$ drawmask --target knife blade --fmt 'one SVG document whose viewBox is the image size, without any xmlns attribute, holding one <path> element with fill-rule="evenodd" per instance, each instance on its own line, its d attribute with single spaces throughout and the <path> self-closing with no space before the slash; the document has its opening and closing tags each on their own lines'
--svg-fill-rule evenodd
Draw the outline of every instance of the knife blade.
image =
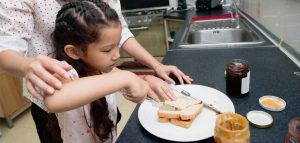
<svg viewBox="0 0 300 143">
<path fill-rule="evenodd" d="M 195 100 L 200 100 L 203 104 L 204 106 L 211 109 L 217 113 L 217 114 L 221 114 L 222 112 L 211 104 L 207 103 L 204 101 L 197 98 L 193 96 L 187 91 L 186 91 L 179 87 L 173 84 L 170 84 L 171 89 L 172 89 L 181 94 L 185 96 L 187 96 L 193 98 Z"/>
</svg>

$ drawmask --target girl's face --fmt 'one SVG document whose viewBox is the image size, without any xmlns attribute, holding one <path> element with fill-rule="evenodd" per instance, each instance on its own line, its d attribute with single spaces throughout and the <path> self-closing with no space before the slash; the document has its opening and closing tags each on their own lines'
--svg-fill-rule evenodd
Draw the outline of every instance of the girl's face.
<svg viewBox="0 0 300 143">
<path fill-rule="evenodd" d="M 99 38 L 96 42 L 92 43 L 87 47 L 87 51 L 80 57 L 89 67 L 86 69 L 91 72 L 95 71 L 99 72 L 98 71 L 106 73 L 111 71 L 114 67 L 116 67 L 117 62 L 120 57 L 119 48 L 118 46 L 121 38 L 121 27 L 120 23 L 115 23 L 111 25 L 113 26 L 103 28 L 103 29 Z"/>
</svg>

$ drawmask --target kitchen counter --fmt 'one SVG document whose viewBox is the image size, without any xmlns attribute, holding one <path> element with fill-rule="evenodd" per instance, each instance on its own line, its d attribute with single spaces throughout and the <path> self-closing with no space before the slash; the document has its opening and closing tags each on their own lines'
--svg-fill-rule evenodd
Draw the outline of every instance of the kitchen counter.
<svg viewBox="0 0 300 143">
<path fill-rule="evenodd" d="M 185 20 L 185 19 L 189 20 L 191 18 L 189 17 L 195 16 L 199 16 L 216 15 L 220 14 L 229 13 L 227 12 L 231 9 L 228 7 L 219 7 L 217 8 L 216 8 L 212 10 L 207 10 L 195 11 L 194 9 L 186 10 L 179 10 L 181 11 L 173 10 L 168 10 L 163 16 L 164 18 L 179 19 Z"/>
<path fill-rule="evenodd" d="M 300 87 L 300 77 L 293 74 L 294 71 L 299 71 L 299 68 L 285 55 L 276 47 L 251 47 L 253 48 L 233 49 L 216 49 L 179 50 L 169 51 L 163 61 L 163 63 L 168 64 L 175 65 L 185 73 L 194 79 L 194 84 L 210 86 L 226 94 L 226 82 L 224 76 L 224 71 L 229 60 L 235 58 L 241 58 L 247 60 L 249 63 L 251 72 L 250 87 L 250 95 L 244 98 L 237 98 L 229 96 L 235 106 L 236 112 L 244 116 L 251 110 L 262 110 L 271 114 L 274 120 L 273 124 L 270 128 L 264 129 L 258 129 L 251 126 L 250 130 L 252 143 L 267 142 L 273 143 L 276 142 L 284 142 L 284 138 L 287 132 L 287 125 L 290 119 L 299 115 L 300 111 Z M 118 142 L 168 142 L 149 133 L 140 125 L 137 115 L 139 106 L 137 106 L 131 116 L 127 124 L 118 138 Z M 267 111 L 261 108 L 258 102 L 259 97 L 264 95 L 274 95 L 280 97 L 286 101 L 287 105 L 284 111 L 277 112 Z M 205 142 L 212 142 L 212 138 L 204 141 Z"/>
<path fill-rule="evenodd" d="M 250 80 L 250 91 L 249 96 L 242 98 L 228 96 L 232 101 L 235 107 L 236 113 L 246 116 L 247 112 L 254 110 L 261 110 L 267 112 L 272 115 L 274 121 L 271 127 L 264 129 L 259 129 L 251 126 L 250 129 L 251 139 L 251 143 L 267 143 L 284 142 L 284 139 L 287 132 L 287 126 L 290 119 L 297 116 L 299 117 L 300 109 L 300 76 L 295 75 L 294 72 L 298 72 L 300 71 L 299 67 L 288 58 L 278 47 L 270 45 L 258 47 L 228 48 L 196 49 L 177 49 L 176 39 L 181 36 L 177 36 L 174 42 L 175 42 L 163 60 L 163 64 L 175 65 L 185 73 L 194 79 L 193 84 L 197 84 L 212 87 L 226 94 L 226 82 L 224 76 L 224 71 L 229 60 L 235 58 L 239 58 L 247 60 L 249 63 L 251 75 Z M 138 118 L 138 112 L 139 106 L 137 106 L 133 112 L 125 127 L 119 137 L 117 141 L 121 143 L 134 142 L 152 143 L 153 142 L 172 142 L 157 137 L 151 134 L 140 125 Z M 264 95 L 272 95 L 277 96 L 285 100 L 287 104 L 285 109 L 279 112 L 275 112 L 264 110 L 259 104 L 258 99 Z M 209 139 L 197 142 L 213 142 L 213 138 L 209 138 Z"/>
<path fill-rule="evenodd" d="M 163 14 L 164 19 L 178 19 L 185 20 L 185 22 L 181 27 L 177 34 L 175 35 L 181 35 L 183 34 L 186 27 L 188 27 L 189 23 L 190 23 L 192 18 L 195 17 L 202 17 L 209 18 L 209 16 L 214 15 L 221 15 L 230 13 L 230 10 L 232 10 L 228 7 L 218 7 L 212 10 L 202 10 L 200 11 L 193 9 L 181 11 L 176 11 L 170 10 Z M 176 36 L 172 44 L 172 46 L 170 46 L 170 50 L 175 49 L 180 49 L 182 48 L 178 47 L 181 37 L 182 36 Z"/>
</svg>

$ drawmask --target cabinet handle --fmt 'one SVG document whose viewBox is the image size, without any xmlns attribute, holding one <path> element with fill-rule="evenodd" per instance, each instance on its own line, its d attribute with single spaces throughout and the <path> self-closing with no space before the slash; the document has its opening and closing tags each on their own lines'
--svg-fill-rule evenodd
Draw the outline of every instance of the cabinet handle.
<svg viewBox="0 0 300 143">
<path fill-rule="evenodd" d="M 148 30 L 150 28 L 146 26 L 143 26 L 139 27 L 130 28 L 128 29 L 134 31 L 143 30 Z"/>
</svg>

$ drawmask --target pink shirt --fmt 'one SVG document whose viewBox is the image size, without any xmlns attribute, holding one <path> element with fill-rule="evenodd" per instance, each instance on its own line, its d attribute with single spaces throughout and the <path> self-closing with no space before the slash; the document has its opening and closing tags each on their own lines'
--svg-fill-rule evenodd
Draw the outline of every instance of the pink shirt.
<svg viewBox="0 0 300 143">
<path fill-rule="evenodd" d="M 58 119 L 59 125 L 61 129 L 61 136 L 63 140 L 64 143 L 93 143 L 97 143 L 101 141 L 96 137 L 96 136 L 92 129 L 89 128 L 87 124 L 92 125 L 92 124 L 89 112 L 90 110 L 90 104 L 89 104 L 82 107 L 76 108 L 76 109 L 60 113 L 57 113 L 56 115 Z M 107 101 L 108 105 L 109 115 L 110 119 L 113 121 L 115 126 L 116 126 L 117 113 L 117 109 L 115 96 L 116 95 L 112 94 L 105 97 Z M 114 129 L 109 139 L 104 142 L 107 143 L 114 143 L 116 140 L 116 132 Z M 83 109 L 85 110 L 86 120 L 85 119 Z"/>
<path fill-rule="evenodd" d="M 40 55 L 47 55 L 52 56 L 53 48 L 50 39 L 50 35 L 54 28 L 55 16 L 65 2 L 61 0 L 0 0 L 0 52 L 7 49 L 13 50 L 29 57 Z M 62 132 L 62 137 L 64 142 L 77 143 L 94 143 L 94 139 L 91 137 L 92 132 L 87 125 L 83 116 L 83 111 L 81 106 L 79 108 L 69 111 L 57 114 Z M 120 3 L 119 0 L 103 0 L 106 2 L 114 9 L 116 10 L 120 18 L 122 25 L 122 38 L 120 44 L 121 45 L 129 38 L 134 36 L 129 30 L 121 13 Z M 112 119 L 116 125 L 116 117 L 117 113 L 115 96 L 113 94 L 106 96 L 108 104 L 111 119 Z M 23 90 L 23 94 L 29 98 L 33 102 L 45 110 L 46 110 L 43 102 L 32 97 L 24 87 Z M 89 108 L 89 104 L 85 106 L 87 121 L 90 122 Z M 108 142 L 115 142 L 116 138 L 115 130 L 112 134 L 112 140 L 108 140 Z"/>
<path fill-rule="evenodd" d="M 88 127 L 93 124 L 90 115 L 90 104 L 88 104 L 69 111 L 58 113 L 56 113 L 56 114 L 59 124 L 61 131 L 61 136 L 63 140 L 64 143 L 96 143 L 100 142 L 96 135 L 93 131 L 93 129 Z M 107 102 L 109 114 L 109 117 L 113 122 L 116 127 L 117 113 L 117 106 L 115 94 L 111 94 L 106 96 L 105 97 Z M 110 138 L 105 141 L 105 143 L 111 143 L 116 141 L 116 132 L 113 128 Z M 77 72 L 73 69 L 67 72 L 72 76 L 72 80 L 75 80 L 79 78 Z"/>
</svg>

